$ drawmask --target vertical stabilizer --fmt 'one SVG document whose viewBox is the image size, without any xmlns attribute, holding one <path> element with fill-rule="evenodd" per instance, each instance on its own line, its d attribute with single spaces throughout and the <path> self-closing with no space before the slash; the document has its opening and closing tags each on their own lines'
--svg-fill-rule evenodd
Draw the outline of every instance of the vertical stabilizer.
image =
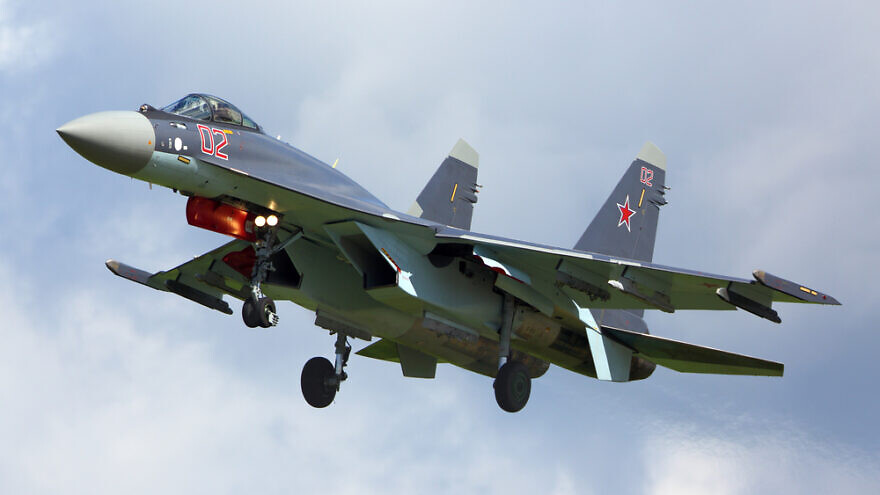
<svg viewBox="0 0 880 495">
<path fill-rule="evenodd" d="M 664 198 L 665 190 L 666 158 L 654 144 L 647 142 L 636 158 L 625 172 L 613 191 L 574 247 L 579 250 L 599 253 L 642 261 L 652 261 L 660 207 L 666 203 Z"/>
<path fill-rule="evenodd" d="M 479 154 L 463 139 L 459 139 L 457 143 L 421 192 L 407 214 L 466 230 L 470 229 L 474 205 L 477 200 L 477 172 L 479 161 Z"/>
</svg>

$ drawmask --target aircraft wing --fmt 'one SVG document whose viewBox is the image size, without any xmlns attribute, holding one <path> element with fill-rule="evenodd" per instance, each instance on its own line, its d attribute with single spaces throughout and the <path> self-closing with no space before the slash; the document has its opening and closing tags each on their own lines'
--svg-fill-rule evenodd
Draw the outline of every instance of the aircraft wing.
<svg viewBox="0 0 880 495">
<path fill-rule="evenodd" d="M 829 295 L 759 270 L 753 272 L 754 280 L 724 276 L 613 257 L 605 255 L 527 243 L 450 228 L 439 230 L 435 237 L 441 243 L 473 245 L 474 252 L 490 265 L 495 264 L 512 279 L 530 286 L 542 294 L 552 294 L 558 288 L 565 291 L 580 307 L 616 309 L 658 309 L 668 312 L 679 310 L 727 310 L 739 308 L 778 323 L 780 319 L 770 305 L 774 302 L 789 302 L 840 305 L 838 301 Z"/>
<path fill-rule="evenodd" d="M 233 267 L 238 267 L 244 271 L 249 270 L 247 250 L 252 250 L 250 243 L 242 240 L 234 240 L 178 266 L 170 270 L 151 273 L 111 259 L 105 263 L 109 270 L 118 276 L 161 291 L 171 292 L 215 310 L 232 315 L 232 310 L 222 298 L 223 294 L 229 294 L 240 299 L 247 297 L 249 292 L 248 279 Z"/>
</svg>

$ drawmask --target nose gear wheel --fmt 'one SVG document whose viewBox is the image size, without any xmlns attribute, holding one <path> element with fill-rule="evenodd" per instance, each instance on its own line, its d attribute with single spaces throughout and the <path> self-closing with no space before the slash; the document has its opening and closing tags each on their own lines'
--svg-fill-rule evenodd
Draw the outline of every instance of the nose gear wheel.
<svg viewBox="0 0 880 495">
<path fill-rule="evenodd" d="M 254 301 L 252 298 L 247 298 L 244 302 L 242 308 L 242 318 L 246 326 L 250 328 L 255 328 L 260 326 L 260 319 L 257 313 Z"/>
<path fill-rule="evenodd" d="M 268 328 L 277 325 L 279 319 L 276 313 L 274 301 L 270 298 L 266 297 L 261 297 L 256 304 L 256 312 L 259 319 L 259 327 Z"/>
</svg>

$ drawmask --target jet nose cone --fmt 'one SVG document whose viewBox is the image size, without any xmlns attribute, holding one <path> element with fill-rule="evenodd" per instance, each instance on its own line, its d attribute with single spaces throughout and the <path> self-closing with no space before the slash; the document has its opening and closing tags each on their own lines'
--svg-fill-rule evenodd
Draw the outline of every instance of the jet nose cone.
<svg viewBox="0 0 880 495">
<path fill-rule="evenodd" d="M 149 120 L 143 114 L 132 111 L 109 111 L 90 114 L 73 120 L 59 127 L 56 131 L 69 146 L 89 161 L 115 172 L 126 175 L 132 175 L 145 167 L 154 152 L 155 132 Z"/>
</svg>

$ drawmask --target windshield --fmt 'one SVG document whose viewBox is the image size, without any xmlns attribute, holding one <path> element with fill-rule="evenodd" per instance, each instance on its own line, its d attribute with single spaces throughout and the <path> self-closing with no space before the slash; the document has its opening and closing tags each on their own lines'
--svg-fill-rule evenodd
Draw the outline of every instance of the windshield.
<svg viewBox="0 0 880 495">
<path fill-rule="evenodd" d="M 211 120 L 211 111 L 206 101 L 198 95 L 189 95 L 163 108 L 162 111 L 191 118 L 198 120 Z"/>
<path fill-rule="evenodd" d="M 161 109 L 166 112 L 195 119 L 221 123 L 238 125 L 254 129 L 260 130 L 260 126 L 230 103 L 215 96 L 191 94 Z"/>
</svg>

